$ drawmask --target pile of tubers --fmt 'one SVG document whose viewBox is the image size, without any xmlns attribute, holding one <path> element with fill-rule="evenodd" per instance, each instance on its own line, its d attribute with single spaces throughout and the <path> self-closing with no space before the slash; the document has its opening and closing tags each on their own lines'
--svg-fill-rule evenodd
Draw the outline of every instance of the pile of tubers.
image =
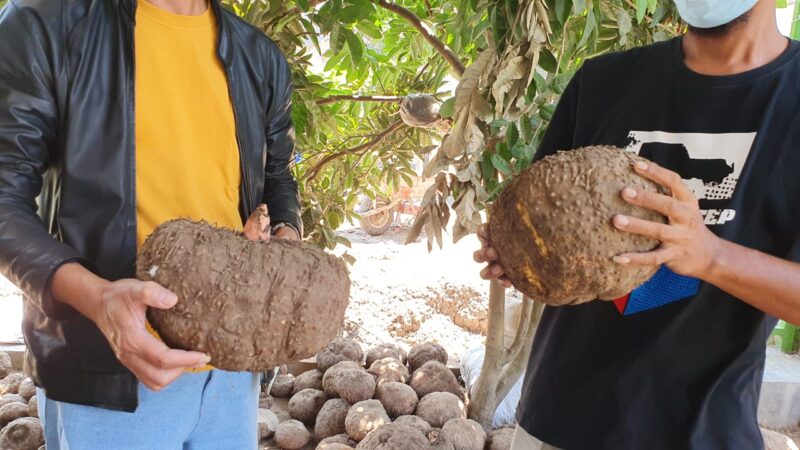
<svg viewBox="0 0 800 450">
<path fill-rule="evenodd" d="M 38 409 L 36 393 L 36 388 L 31 379 L 21 373 L 12 371 L 11 360 L 7 353 L 0 351 L 0 450 L 38 450 L 44 448 L 44 434 L 43 427 L 38 417 Z"/>
<path fill-rule="evenodd" d="M 511 440 L 501 438 L 514 429 L 499 429 L 487 434 L 479 424 L 467 418 L 466 392 L 452 371 L 447 367 L 448 353 L 443 347 L 434 343 L 419 344 L 407 352 L 393 344 L 383 344 L 373 348 L 365 355 L 356 341 L 338 337 L 317 354 L 317 368 L 294 376 L 287 373 L 277 375 L 272 383 L 269 394 L 275 402 L 288 400 L 288 418 L 278 425 L 272 441 L 277 447 L 286 450 L 313 449 L 321 450 L 436 449 L 459 450 L 508 450 Z"/>
</svg>

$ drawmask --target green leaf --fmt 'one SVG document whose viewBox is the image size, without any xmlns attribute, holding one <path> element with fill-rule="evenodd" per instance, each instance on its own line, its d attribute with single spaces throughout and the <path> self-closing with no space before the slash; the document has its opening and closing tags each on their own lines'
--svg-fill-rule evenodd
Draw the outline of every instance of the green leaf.
<svg viewBox="0 0 800 450">
<path fill-rule="evenodd" d="M 559 23 L 564 24 L 569 16 L 572 8 L 572 0 L 555 0 L 555 10 L 557 19 Z"/>
<path fill-rule="evenodd" d="M 324 67 L 325 72 L 330 71 L 334 68 L 338 66 L 347 54 L 347 51 L 342 51 L 329 59 Z"/>
<path fill-rule="evenodd" d="M 375 7 L 370 3 L 365 3 L 361 4 L 355 4 L 347 6 L 337 12 L 337 17 L 343 22 L 349 24 L 360 20 L 369 18 L 375 11 Z"/>
<path fill-rule="evenodd" d="M 506 175 L 511 175 L 512 171 L 509 165 L 509 163 L 498 154 L 493 154 L 491 158 L 492 165 L 500 172 Z"/>
<path fill-rule="evenodd" d="M 380 39 L 384 36 L 380 28 L 370 21 L 366 20 L 362 20 L 356 24 L 358 30 L 370 37 L 374 39 Z"/>
<path fill-rule="evenodd" d="M 648 0 L 636 0 L 635 5 L 636 3 L 636 19 L 637 23 L 641 23 L 646 13 L 648 5 Z"/>
<path fill-rule="evenodd" d="M 455 97 L 451 97 L 443 102 L 440 107 L 439 113 L 442 118 L 449 118 L 453 117 L 454 111 Z"/>
<path fill-rule="evenodd" d="M 344 37 L 347 43 L 350 53 L 353 67 L 357 67 L 360 63 L 362 58 L 364 47 L 362 40 L 357 36 L 350 30 L 346 28 L 342 28 L 340 32 Z"/>
<path fill-rule="evenodd" d="M 558 62 L 552 53 L 546 49 L 540 50 L 539 66 L 544 70 L 551 73 L 555 73 L 558 66 Z"/>
<path fill-rule="evenodd" d="M 519 138 L 519 132 L 515 124 L 511 122 L 508 126 L 505 137 L 506 137 L 506 143 L 507 147 L 512 148 L 516 145 Z"/>
<path fill-rule="evenodd" d="M 554 114 L 555 110 L 555 105 L 551 104 L 546 104 L 548 105 L 543 105 L 540 109 L 540 115 L 544 120 L 549 121 L 551 120 Z"/>
<path fill-rule="evenodd" d="M 521 170 L 527 167 L 531 164 L 535 152 L 533 146 L 518 142 L 511 150 L 513 156 L 517 161 L 516 165 L 518 170 Z"/>
<path fill-rule="evenodd" d="M 302 11 L 308 11 L 310 7 L 309 2 L 308 0 L 296 0 L 297 5 L 301 8 Z"/>
</svg>

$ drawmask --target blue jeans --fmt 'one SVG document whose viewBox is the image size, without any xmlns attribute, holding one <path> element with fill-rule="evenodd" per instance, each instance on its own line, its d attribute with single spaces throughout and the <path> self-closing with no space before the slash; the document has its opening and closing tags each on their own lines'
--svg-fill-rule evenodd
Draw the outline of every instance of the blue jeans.
<svg viewBox="0 0 800 450">
<path fill-rule="evenodd" d="M 39 412 L 45 430 L 46 446 L 48 450 L 240 450 L 257 449 L 257 414 L 260 385 L 257 373 L 213 371 L 184 374 L 160 392 L 151 391 L 140 383 L 138 390 L 139 406 L 134 413 L 115 411 L 47 399 L 43 389 L 37 389 Z"/>
</svg>

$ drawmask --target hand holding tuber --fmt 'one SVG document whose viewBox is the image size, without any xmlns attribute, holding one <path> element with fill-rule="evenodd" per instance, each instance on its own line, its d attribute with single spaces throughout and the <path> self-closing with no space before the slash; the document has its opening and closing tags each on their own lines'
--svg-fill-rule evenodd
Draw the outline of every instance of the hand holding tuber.
<svg viewBox="0 0 800 450">
<path fill-rule="evenodd" d="M 487 263 L 487 265 L 481 272 L 481 277 L 486 280 L 490 280 L 497 279 L 503 288 L 511 288 L 511 282 L 505 274 L 503 267 L 497 262 L 499 256 L 496 250 L 491 246 L 489 233 L 487 224 L 482 224 L 478 230 L 477 235 L 481 243 L 481 249 L 474 253 L 474 260 L 479 263 Z"/>
</svg>

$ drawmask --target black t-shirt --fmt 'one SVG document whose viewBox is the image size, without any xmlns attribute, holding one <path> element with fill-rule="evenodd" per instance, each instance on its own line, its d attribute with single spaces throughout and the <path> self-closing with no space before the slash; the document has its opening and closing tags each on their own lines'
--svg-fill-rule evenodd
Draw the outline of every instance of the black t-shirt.
<svg viewBox="0 0 800 450">
<path fill-rule="evenodd" d="M 777 320 L 709 284 L 675 274 L 664 267 L 647 283 L 619 301 L 546 308 L 534 342 L 518 412 L 519 425 L 538 439 L 567 450 L 592 449 L 635 450 L 682 449 L 745 450 L 764 448 L 756 417 L 765 357 L 765 342 Z M 592 145 L 616 145 L 638 153 L 678 173 L 697 196 L 709 229 L 723 238 L 769 254 L 797 261 L 800 255 L 800 43 L 792 41 L 778 59 L 758 69 L 731 76 L 706 76 L 691 71 L 684 63 L 680 37 L 675 40 L 587 61 L 563 94 L 537 159 L 560 150 Z"/>
</svg>

